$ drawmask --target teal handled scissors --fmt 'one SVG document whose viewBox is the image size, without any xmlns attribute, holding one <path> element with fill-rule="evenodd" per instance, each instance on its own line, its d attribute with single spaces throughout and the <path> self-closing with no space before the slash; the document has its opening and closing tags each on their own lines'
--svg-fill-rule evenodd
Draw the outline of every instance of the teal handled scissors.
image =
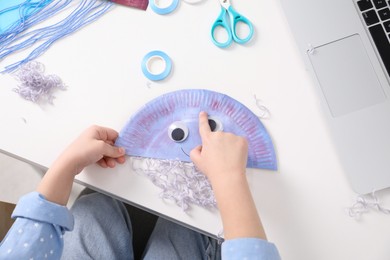
<svg viewBox="0 0 390 260">
<path fill-rule="evenodd" d="M 211 31 L 211 36 L 213 43 L 217 46 L 221 48 L 226 48 L 231 44 L 233 40 L 239 44 L 243 44 L 247 42 L 252 38 L 253 32 L 253 27 L 251 22 L 245 17 L 234 10 L 230 3 L 230 0 L 219 0 L 221 7 L 221 12 L 220 14 L 212 26 Z M 248 26 L 249 30 L 248 35 L 244 38 L 240 38 L 237 34 L 236 27 L 239 22 L 241 22 Z M 215 37 L 215 31 L 219 26 L 226 30 L 228 35 L 228 39 L 224 42 L 218 41 Z"/>
</svg>

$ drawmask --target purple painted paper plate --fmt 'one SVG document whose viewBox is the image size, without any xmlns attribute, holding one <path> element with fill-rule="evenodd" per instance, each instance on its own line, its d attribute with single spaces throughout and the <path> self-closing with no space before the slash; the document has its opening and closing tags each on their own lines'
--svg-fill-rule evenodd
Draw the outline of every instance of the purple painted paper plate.
<svg viewBox="0 0 390 260">
<path fill-rule="evenodd" d="M 209 116 L 209 123 L 212 130 L 230 132 L 247 138 L 249 146 L 247 167 L 277 170 L 276 157 L 272 141 L 264 126 L 256 115 L 238 101 L 226 95 L 208 90 L 192 89 L 190 90 L 180 90 L 162 95 L 144 105 L 137 113 L 133 115 L 121 131 L 115 145 L 126 148 L 126 155 L 159 159 L 176 160 L 191 162 L 189 155 L 191 150 L 201 143 L 198 127 L 198 116 L 201 111 L 207 112 Z"/>
</svg>

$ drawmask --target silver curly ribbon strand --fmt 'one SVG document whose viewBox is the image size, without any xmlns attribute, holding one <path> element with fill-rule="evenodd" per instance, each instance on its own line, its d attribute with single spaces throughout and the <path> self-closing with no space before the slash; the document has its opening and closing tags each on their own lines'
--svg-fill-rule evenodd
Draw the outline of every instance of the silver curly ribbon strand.
<svg viewBox="0 0 390 260">
<path fill-rule="evenodd" d="M 350 207 L 346 208 L 346 210 L 349 216 L 354 218 L 356 219 L 360 218 L 362 214 L 367 213 L 371 210 L 373 210 L 389 215 L 390 213 L 390 209 L 385 208 L 380 205 L 380 202 L 377 197 L 375 193 L 375 190 L 371 193 L 366 195 L 359 195 L 357 198 L 355 203 Z"/>
</svg>

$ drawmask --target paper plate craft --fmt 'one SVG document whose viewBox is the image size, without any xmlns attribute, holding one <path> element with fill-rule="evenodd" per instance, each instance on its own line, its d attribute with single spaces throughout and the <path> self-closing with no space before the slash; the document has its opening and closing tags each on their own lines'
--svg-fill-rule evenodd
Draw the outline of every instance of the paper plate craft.
<svg viewBox="0 0 390 260">
<path fill-rule="evenodd" d="M 275 153 L 271 139 L 258 117 L 242 104 L 227 95 L 207 90 L 193 90 L 182 90 L 169 93 L 156 98 L 148 103 L 132 116 L 120 133 L 115 145 L 125 147 L 127 155 L 131 156 L 132 170 L 145 176 L 162 190 L 160 197 L 173 201 L 186 212 L 192 204 L 211 209 L 216 208 L 217 206 L 212 188 L 206 176 L 198 171 L 190 159 L 189 154 L 192 149 L 201 143 L 198 127 L 198 116 L 201 111 L 206 111 L 209 116 L 209 123 L 211 131 L 224 131 L 247 137 L 249 148 L 247 167 L 277 170 Z"/>
<path fill-rule="evenodd" d="M 209 116 L 209 124 L 212 131 L 223 131 L 246 137 L 249 145 L 247 167 L 274 170 L 278 169 L 272 140 L 258 117 L 240 102 L 226 95 L 212 91 L 196 89 L 181 90 L 165 94 L 149 102 L 132 117 L 121 131 L 115 145 L 126 148 L 126 155 L 169 160 L 177 160 L 185 162 L 191 162 L 189 155 L 191 150 L 201 143 L 198 127 L 198 116 L 201 111 L 207 112 Z"/>
</svg>

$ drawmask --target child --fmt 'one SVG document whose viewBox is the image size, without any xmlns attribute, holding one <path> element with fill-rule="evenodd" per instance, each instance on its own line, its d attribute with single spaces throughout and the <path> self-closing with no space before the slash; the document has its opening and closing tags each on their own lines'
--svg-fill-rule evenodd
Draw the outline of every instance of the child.
<svg viewBox="0 0 390 260">
<path fill-rule="evenodd" d="M 125 160 L 125 150 L 113 145 L 119 133 L 111 129 L 97 126 L 92 126 L 84 132 L 60 155 L 47 172 L 35 192 L 28 194 L 21 198 L 13 214 L 16 220 L 0 246 L 0 259 L 61 259 L 103 259 L 133 259 L 131 221 L 122 203 L 97 193 L 93 195 L 82 197 L 75 204 L 73 211 L 76 220 L 75 231 L 66 233 L 74 228 L 73 216 L 65 206 L 68 200 L 74 178 L 85 167 L 96 162 L 102 167 L 115 167 L 117 163 L 122 164 Z M 157 223 L 144 252 L 144 259 L 205 259 L 209 258 L 236 259 L 280 259 L 277 249 L 273 244 L 266 241 L 266 236 L 249 189 L 245 173 L 248 148 L 247 142 L 244 138 L 228 133 L 211 131 L 208 122 L 208 118 L 205 112 L 199 114 L 199 128 L 202 144 L 191 151 L 191 159 L 201 172 L 205 173 L 213 188 L 223 223 L 225 241 L 223 242 L 221 253 L 218 246 L 205 236 L 160 218 Z"/>
</svg>

